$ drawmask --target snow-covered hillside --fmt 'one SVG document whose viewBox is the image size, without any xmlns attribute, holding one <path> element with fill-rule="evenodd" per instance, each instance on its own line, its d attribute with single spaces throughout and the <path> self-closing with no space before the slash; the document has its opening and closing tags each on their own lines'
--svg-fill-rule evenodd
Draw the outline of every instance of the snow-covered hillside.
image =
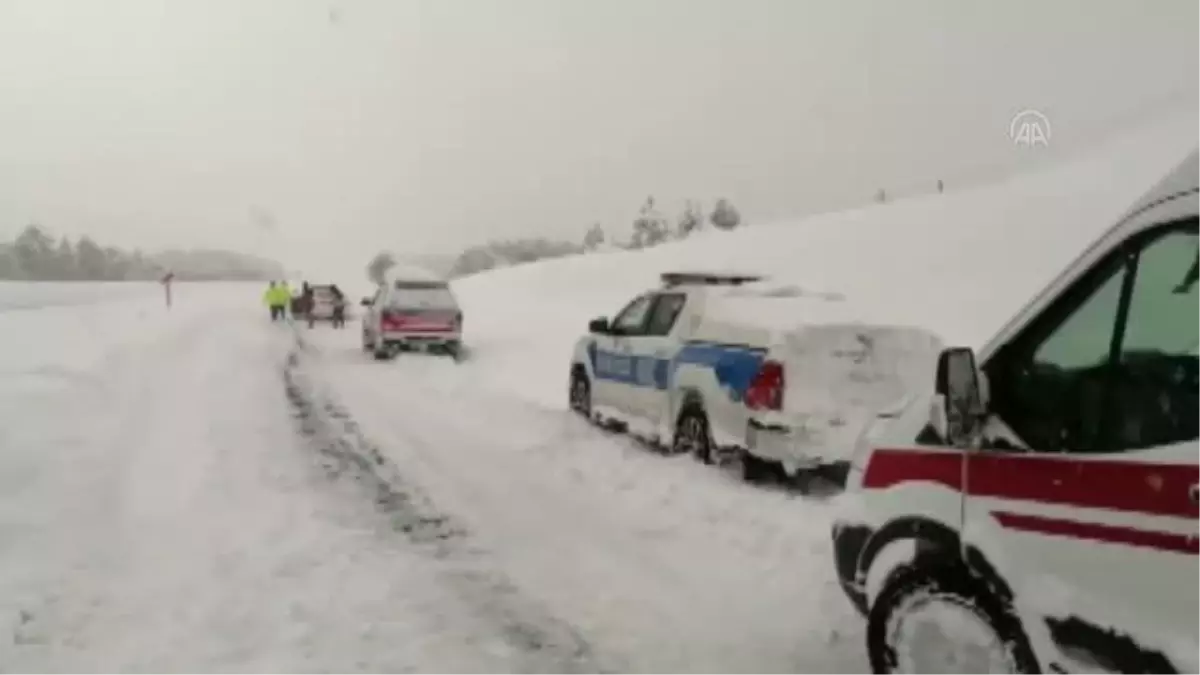
<svg viewBox="0 0 1200 675">
<path fill-rule="evenodd" d="M 1102 232 L 1114 224 L 1136 198 L 1197 146 L 1196 108 L 1186 107 L 1164 113 L 1145 125 L 1063 165 L 987 187 L 911 199 L 770 225 L 750 226 L 731 232 L 707 231 L 686 240 L 642 251 L 601 253 L 540 262 L 478 275 L 457 281 L 473 349 L 506 356 L 489 363 L 491 380 L 547 404 L 563 404 L 566 369 L 575 337 L 583 333 L 590 318 L 613 314 L 635 294 L 657 284 L 661 271 L 719 268 L 765 273 L 812 290 L 840 292 L 863 320 L 928 327 L 950 343 L 979 346 Z"/>
</svg>

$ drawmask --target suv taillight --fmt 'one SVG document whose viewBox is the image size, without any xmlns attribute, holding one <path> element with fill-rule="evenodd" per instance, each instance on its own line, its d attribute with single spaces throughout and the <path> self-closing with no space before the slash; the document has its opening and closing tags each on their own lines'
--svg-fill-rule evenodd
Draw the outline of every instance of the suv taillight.
<svg viewBox="0 0 1200 675">
<path fill-rule="evenodd" d="M 462 328 L 463 320 L 463 315 L 461 311 L 455 313 L 454 324 L 456 332 L 461 332 Z"/>
<path fill-rule="evenodd" d="M 746 407 L 756 410 L 773 410 L 778 411 L 782 409 L 785 382 L 784 367 L 781 363 L 773 360 L 767 360 L 762 363 L 747 391 L 745 398 Z"/>
</svg>

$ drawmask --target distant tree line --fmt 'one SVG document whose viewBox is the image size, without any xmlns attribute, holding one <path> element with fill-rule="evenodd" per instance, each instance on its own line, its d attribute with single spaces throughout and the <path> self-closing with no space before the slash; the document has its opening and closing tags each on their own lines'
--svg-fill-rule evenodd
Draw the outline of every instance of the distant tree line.
<svg viewBox="0 0 1200 675">
<path fill-rule="evenodd" d="M 628 249 L 641 249 L 684 238 L 709 227 L 719 230 L 734 230 L 742 224 L 741 214 L 727 198 L 717 199 L 711 210 L 706 212 L 698 200 L 687 200 L 673 219 L 658 209 L 654 196 L 648 196 L 633 221 L 629 238 L 623 241 L 619 239 L 610 240 L 601 224 L 593 224 L 586 233 L 583 240 L 584 251 L 592 251 L 605 248 Z"/>
<path fill-rule="evenodd" d="M 502 267 L 513 266 L 535 261 L 583 253 L 585 249 L 580 244 L 543 238 L 521 238 L 494 241 L 468 248 L 459 254 L 450 269 L 450 277 L 460 277 Z"/>
<path fill-rule="evenodd" d="M 708 227 L 720 230 L 733 230 L 742 224 L 740 213 L 728 199 L 718 199 L 707 213 L 698 200 L 688 200 L 673 221 L 657 208 L 655 200 L 652 196 L 647 198 L 631 223 L 630 235 L 627 239 L 610 241 L 602 225 L 596 222 L 586 232 L 581 243 L 543 238 L 524 238 L 497 240 L 469 247 L 461 252 L 449 266 L 447 276 L 454 278 L 535 261 L 584 253 L 605 249 L 640 249 L 683 238 Z M 367 264 L 366 276 L 373 281 L 378 281 L 389 267 L 397 263 L 391 252 L 381 251 Z"/>
<path fill-rule="evenodd" d="M 85 235 L 74 241 L 65 236 L 56 238 L 39 225 L 29 225 L 14 240 L 7 242 L 0 241 L 0 280 L 49 281 L 101 281 L 158 280 L 168 271 L 173 272 L 177 280 L 261 280 L 282 277 L 282 271 L 277 263 L 252 256 L 220 250 L 176 250 L 151 254 L 102 245 Z"/>
</svg>

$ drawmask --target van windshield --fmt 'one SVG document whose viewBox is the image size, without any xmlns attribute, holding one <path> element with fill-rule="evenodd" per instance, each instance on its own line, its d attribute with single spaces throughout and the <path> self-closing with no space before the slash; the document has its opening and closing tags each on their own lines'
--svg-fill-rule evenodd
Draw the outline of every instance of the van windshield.
<svg viewBox="0 0 1200 675">
<path fill-rule="evenodd" d="M 393 290 L 389 298 L 388 305 L 394 307 L 443 308 L 452 308 L 457 306 L 455 299 L 446 282 L 396 281 L 393 285 Z"/>
</svg>

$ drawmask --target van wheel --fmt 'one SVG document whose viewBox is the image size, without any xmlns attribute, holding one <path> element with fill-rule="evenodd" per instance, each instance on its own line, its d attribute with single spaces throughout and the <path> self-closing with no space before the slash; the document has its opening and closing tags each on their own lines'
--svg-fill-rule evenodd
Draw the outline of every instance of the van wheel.
<svg viewBox="0 0 1200 675">
<path fill-rule="evenodd" d="M 710 464 L 714 463 L 713 443 L 709 425 L 705 412 L 695 404 L 686 406 L 678 418 L 672 446 L 672 454 L 690 454 L 705 464 Z"/>
<path fill-rule="evenodd" d="M 926 567 L 906 569 L 893 577 L 879 594 L 868 614 L 867 647 L 872 669 L 876 673 L 986 672 L 997 673 L 1040 673 L 1039 666 L 1018 618 L 980 582 L 964 570 L 953 567 Z"/>
<path fill-rule="evenodd" d="M 586 419 L 590 420 L 592 416 L 590 384 L 586 374 L 580 368 L 574 368 L 570 377 L 569 398 L 569 405 L 570 409 Z"/>
</svg>

